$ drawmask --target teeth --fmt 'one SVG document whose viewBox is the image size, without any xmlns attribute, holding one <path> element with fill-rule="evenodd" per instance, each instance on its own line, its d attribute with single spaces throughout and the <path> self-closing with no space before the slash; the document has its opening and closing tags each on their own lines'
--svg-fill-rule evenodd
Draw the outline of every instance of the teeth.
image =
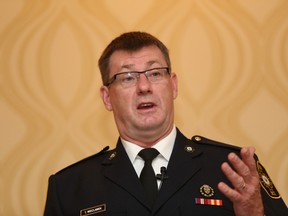
<svg viewBox="0 0 288 216">
<path fill-rule="evenodd" d="M 140 108 L 144 108 L 151 107 L 154 105 L 150 103 L 144 103 L 146 104 L 142 104 L 141 103 Z"/>
<path fill-rule="evenodd" d="M 151 106 L 151 104 L 144 104 L 141 106 L 146 107 Z"/>
</svg>

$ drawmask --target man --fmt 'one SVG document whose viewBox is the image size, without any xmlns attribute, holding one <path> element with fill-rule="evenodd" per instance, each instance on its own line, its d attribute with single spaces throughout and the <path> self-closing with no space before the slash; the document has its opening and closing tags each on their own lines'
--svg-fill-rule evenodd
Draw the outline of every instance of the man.
<svg viewBox="0 0 288 216">
<path fill-rule="evenodd" d="M 255 156 L 253 147 L 240 148 L 220 143 L 198 136 L 188 139 L 174 126 L 174 100 L 177 96 L 177 75 L 172 72 L 168 51 L 164 44 L 152 35 L 142 32 L 129 32 L 121 35 L 112 41 L 104 51 L 99 60 L 99 67 L 101 72 L 103 84 L 100 90 L 101 97 L 107 110 L 112 111 L 120 136 L 116 148 L 111 151 L 104 150 L 69 167 L 50 177 L 46 206 L 44 215 L 115 215 L 146 216 L 153 215 L 158 216 L 213 215 L 226 216 L 235 215 L 240 216 L 287 215 L 287 208 L 264 168 Z M 145 156 L 144 152 L 149 152 L 149 156 Z"/>
</svg>

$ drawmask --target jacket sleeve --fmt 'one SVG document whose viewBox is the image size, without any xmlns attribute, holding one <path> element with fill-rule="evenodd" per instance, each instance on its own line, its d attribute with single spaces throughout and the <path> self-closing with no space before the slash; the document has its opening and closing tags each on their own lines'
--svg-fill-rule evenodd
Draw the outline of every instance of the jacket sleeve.
<svg viewBox="0 0 288 216">
<path fill-rule="evenodd" d="M 262 199 L 264 207 L 265 216 L 284 216 L 284 215 L 288 216 L 288 210 L 286 205 L 281 197 L 280 193 L 279 193 L 268 174 L 266 170 L 262 165 L 258 159 L 257 157 L 256 164 L 260 182 Z"/>
<path fill-rule="evenodd" d="M 60 204 L 58 195 L 56 182 L 55 177 L 53 174 L 49 179 L 48 190 L 46 202 L 44 213 L 44 216 L 63 216 L 63 213 L 62 213 Z"/>
<path fill-rule="evenodd" d="M 282 198 L 276 199 L 274 199 L 268 196 L 266 192 L 262 189 L 262 197 L 264 208 L 265 216 L 288 216 L 288 211 L 287 207 Z"/>
</svg>

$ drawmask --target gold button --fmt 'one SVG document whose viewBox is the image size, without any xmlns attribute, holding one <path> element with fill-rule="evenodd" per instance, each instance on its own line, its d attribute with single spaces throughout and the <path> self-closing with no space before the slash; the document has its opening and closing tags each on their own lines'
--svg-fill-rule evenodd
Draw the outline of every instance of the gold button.
<svg viewBox="0 0 288 216">
<path fill-rule="evenodd" d="M 201 137 L 197 136 L 195 138 L 196 141 L 201 141 Z"/>
</svg>

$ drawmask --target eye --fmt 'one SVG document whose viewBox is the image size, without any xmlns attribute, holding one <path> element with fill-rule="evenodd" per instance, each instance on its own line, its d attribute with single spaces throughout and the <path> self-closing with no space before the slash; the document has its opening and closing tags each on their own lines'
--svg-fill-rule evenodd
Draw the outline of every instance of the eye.
<svg viewBox="0 0 288 216">
<path fill-rule="evenodd" d="M 156 77 L 158 76 L 162 76 L 161 75 L 160 71 L 152 71 L 154 72 L 150 75 Z"/>
<path fill-rule="evenodd" d="M 149 71 L 148 77 L 149 75 L 149 77 L 154 79 L 154 78 L 158 79 L 156 78 L 161 78 L 163 76 L 163 72 L 161 70 L 157 69 Z"/>
<path fill-rule="evenodd" d="M 127 73 L 120 74 L 119 78 L 120 82 L 124 83 L 128 83 L 132 82 L 136 79 L 135 74 L 129 72 Z"/>
</svg>

